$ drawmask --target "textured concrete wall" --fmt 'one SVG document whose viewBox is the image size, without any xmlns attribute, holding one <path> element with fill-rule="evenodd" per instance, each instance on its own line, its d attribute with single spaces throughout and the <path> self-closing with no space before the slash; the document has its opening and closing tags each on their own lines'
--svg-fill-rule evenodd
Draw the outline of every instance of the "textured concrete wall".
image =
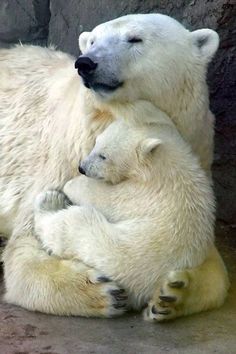
<svg viewBox="0 0 236 354">
<path fill-rule="evenodd" d="M 45 44 L 46 42 L 55 44 L 59 48 L 77 56 L 79 52 L 77 44 L 77 38 L 82 31 L 92 29 L 95 25 L 113 18 L 129 13 L 161 12 L 173 16 L 191 29 L 207 27 L 217 30 L 221 39 L 221 44 L 217 56 L 209 70 L 209 79 L 212 109 L 217 116 L 215 160 L 213 168 L 216 193 L 218 201 L 218 219 L 229 228 L 236 224 L 236 0 L 140 0 L 66 0 L 1 0 L 0 7 L 0 45 L 5 46 L 18 41 Z"/>
</svg>

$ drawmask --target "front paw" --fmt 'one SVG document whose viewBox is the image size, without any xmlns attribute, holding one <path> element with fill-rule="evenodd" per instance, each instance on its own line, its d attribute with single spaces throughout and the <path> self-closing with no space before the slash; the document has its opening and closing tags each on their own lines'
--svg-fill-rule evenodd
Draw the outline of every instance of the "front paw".
<svg viewBox="0 0 236 354">
<path fill-rule="evenodd" d="M 34 206 L 35 212 L 50 212 L 68 208 L 72 203 L 66 195 L 62 191 L 52 190 L 48 190 L 37 195 Z"/>
</svg>

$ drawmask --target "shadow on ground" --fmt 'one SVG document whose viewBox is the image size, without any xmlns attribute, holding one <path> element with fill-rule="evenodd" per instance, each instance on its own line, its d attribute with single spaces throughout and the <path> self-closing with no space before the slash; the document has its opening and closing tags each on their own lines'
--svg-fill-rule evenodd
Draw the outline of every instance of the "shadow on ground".
<svg viewBox="0 0 236 354">
<path fill-rule="evenodd" d="M 139 314 L 130 314 L 120 318 L 107 320 L 99 319 L 71 318 L 51 316 L 38 313 L 34 313 L 0 302 L 0 354 L 76 354 L 85 353 L 92 354 L 96 353 L 103 354 L 161 354 L 165 353 L 176 354 L 204 354 L 219 353 L 236 354 L 236 249 L 231 241 L 232 237 L 228 238 L 226 232 L 219 245 L 230 273 L 231 281 L 231 289 L 227 300 L 223 307 L 217 310 L 179 319 L 174 322 L 162 324 L 152 324 L 144 322 Z"/>
</svg>

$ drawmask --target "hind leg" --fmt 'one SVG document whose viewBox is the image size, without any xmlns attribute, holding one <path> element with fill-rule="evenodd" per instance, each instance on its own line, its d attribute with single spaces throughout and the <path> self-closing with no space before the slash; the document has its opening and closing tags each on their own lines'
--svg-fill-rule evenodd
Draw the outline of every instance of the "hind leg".
<svg viewBox="0 0 236 354">
<path fill-rule="evenodd" d="M 89 317 L 111 317 L 119 315 L 125 312 L 126 308 L 127 297 L 125 291 L 99 271 L 89 267 L 83 263 L 72 259 L 63 259 L 49 255 L 41 248 L 40 244 L 34 236 L 33 230 L 24 227 L 19 226 L 14 236 L 9 241 L 3 254 L 6 293 L 5 298 L 6 301 L 23 307 L 29 310 L 43 312 L 58 315 L 77 315 Z M 54 190 L 43 194 L 39 195 L 41 205 L 44 211 L 54 211 L 69 207 L 70 202 L 63 193 Z M 19 215 L 22 225 L 31 225 L 27 218 L 24 223 L 24 218 Z"/>
<path fill-rule="evenodd" d="M 6 290 L 5 299 L 7 302 L 21 306 L 29 310 L 58 315 L 74 315 L 98 317 L 110 317 L 121 315 L 125 310 L 127 297 L 123 289 L 122 289 L 100 272 L 88 267 L 81 262 L 73 260 L 65 260 L 55 257 L 49 256 L 45 251 L 41 249 L 37 240 L 31 235 L 20 237 L 13 242 L 10 240 L 4 252 L 3 261 L 4 259 L 5 283 Z"/>
<path fill-rule="evenodd" d="M 223 262 L 216 248 L 213 247 L 204 263 L 198 267 L 184 270 L 173 271 L 169 273 L 164 278 L 144 312 L 144 319 L 151 321 L 156 321 L 160 322 L 195 313 L 216 308 L 222 305 L 226 297 L 229 286 L 228 276 Z"/>
</svg>

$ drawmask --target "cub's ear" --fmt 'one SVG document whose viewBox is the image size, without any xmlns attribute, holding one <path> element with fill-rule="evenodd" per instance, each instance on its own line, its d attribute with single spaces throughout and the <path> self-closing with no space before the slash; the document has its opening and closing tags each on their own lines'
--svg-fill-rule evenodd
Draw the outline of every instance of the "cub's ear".
<svg viewBox="0 0 236 354">
<path fill-rule="evenodd" d="M 218 34 L 214 31 L 210 29 L 199 29 L 201 30 L 197 30 L 190 33 L 192 41 L 195 51 L 199 56 L 203 58 L 206 63 L 209 63 L 217 50 L 219 46 L 219 38 Z"/>
<path fill-rule="evenodd" d="M 140 145 L 140 149 L 142 153 L 146 155 L 155 151 L 156 149 L 162 142 L 160 139 L 154 138 L 148 138 L 144 140 L 143 140 Z"/>
<path fill-rule="evenodd" d="M 83 53 L 84 53 L 86 49 L 89 36 L 91 32 L 82 32 L 79 37 L 78 41 L 79 43 L 79 47 L 83 55 Z"/>
</svg>

